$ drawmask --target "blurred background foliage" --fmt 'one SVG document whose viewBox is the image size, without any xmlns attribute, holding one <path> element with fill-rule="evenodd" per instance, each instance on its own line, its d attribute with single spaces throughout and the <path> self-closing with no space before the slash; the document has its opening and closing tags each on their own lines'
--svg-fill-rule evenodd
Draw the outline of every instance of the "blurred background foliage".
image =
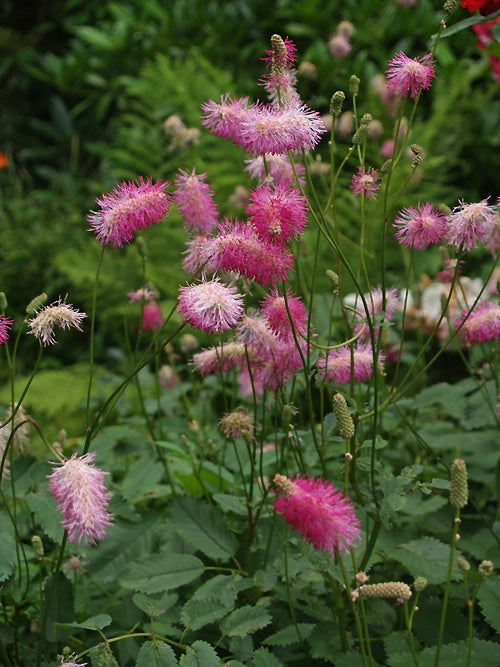
<svg viewBox="0 0 500 667">
<path fill-rule="evenodd" d="M 262 57 L 274 32 L 287 35 L 297 43 L 299 60 L 313 63 L 318 74 L 313 78 L 299 77 L 299 90 L 304 100 L 324 114 L 328 111 L 330 96 L 337 88 L 347 91 L 351 73 L 362 79 L 358 101 L 360 113 L 369 112 L 383 123 L 383 136 L 368 145 L 368 163 L 381 165 L 380 146 L 392 133 L 392 121 L 370 83 L 374 76 L 384 72 L 388 61 L 400 48 L 411 56 L 424 54 L 442 16 L 440 0 L 418 0 L 414 8 L 379 0 L 279 0 L 271 5 L 267 0 L 130 0 L 126 2 L 88 0 L 47 0 L 34 4 L 4 0 L 0 9 L 0 83 L 3 94 L 0 129 L 0 151 L 7 156 L 8 166 L 0 171 L 0 289 L 8 296 L 10 312 L 22 317 L 28 301 L 45 290 L 51 300 L 69 292 L 71 302 L 88 311 L 98 251 L 97 244 L 87 231 L 86 213 L 95 206 L 95 198 L 122 180 L 150 176 L 173 181 L 179 168 L 207 172 L 222 216 L 241 213 L 229 200 L 237 185 L 250 186 L 249 178 L 242 172 L 244 152 L 202 130 L 198 142 L 174 146 L 162 124 L 174 113 L 190 128 L 200 129 L 200 103 L 224 93 L 264 97 L 258 82 L 263 70 Z M 422 145 L 429 158 L 419 180 L 411 185 L 412 205 L 423 199 L 454 205 L 459 197 L 470 202 L 494 194 L 500 169 L 498 84 L 492 80 L 486 57 L 476 49 L 474 33 L 469 28 L 441 41 L 437 51 L 438 79 L 422 99 L 412 140 Z M 104 350 L 122 336 L 116 320 L 128 311 L 126 292 L 138 288 L 143 280 L 140 259 L 132 247 L 108 253 L 101 281 L 98 337 Z M 185 237 L 179 217 L 172 213 L 167 224 L 147 232 L 148 261 L 146 278 L 155 284 L 166 307 L 173 305 L 179 281 L 185 280 L 180 266 Z M 341 20 L 353 22 L 352 51 L 346 59 L 332 58 L 327 42 Z M 356 205 L 347 187 L 354 165 L 341 182 L 347 195 L 337 205 L 348 226 L 356 220 Z M 74 362 L 79 352 L 62 347 L 63 360 Z M 465 10 L 459 10 L 451 22 L 466 18 Z"/>
</svg>

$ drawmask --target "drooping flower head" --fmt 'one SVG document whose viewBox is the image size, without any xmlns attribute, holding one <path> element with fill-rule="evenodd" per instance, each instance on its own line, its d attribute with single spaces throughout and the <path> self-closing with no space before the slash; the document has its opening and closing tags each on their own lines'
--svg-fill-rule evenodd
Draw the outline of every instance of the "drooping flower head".
<svg viewBox="0 0 500 667">
<path fill-rule="evenodd" d="M 262 313 L 272 329 L 280 339 L 287 340 L 293 340 L 293 329 L 298 337 L 305 333 L 307 322 L 307 311 L 300 297 L 294 296 L 288 291 L 286 297 L 279 295 L 275 290 L 265 298 L 262 304 Z"/>
<path fill-rule="evenodd" d="M 73 543 L 83 542 L 93 544 L 105 537 L 108 527 L 112 521 L 112 517 L 108 511 L 109 500 L 111 494 L 105 489 L 104 478 L 108 473 L 104 472 L 93 464 L 96 454 L 93 452 L 80 456 L 73 454 L 71 458 L 63 461 L 61 465 L 57 465 L 48 477 L 50 481 L 50 489 L 58 504 L 58 508 L 63 516 L 63 526 L 68 534 L 68 540 Z"/>
<path fill-rule="evenodd" d="M 156 301 L 152 301 L 144 305 L 143 312 L 142 331 L 153 331 L 160 328 L 163 324 L 163 317 L 161 308 Z"/>
<path fill-rule="evenodd" d="M 111 245 L 115 247 L 120 247 L 132 241 L 137 231 L 144 230 L 154 224 L 160 223 L 165 216 L 170 205 L 171 197 L 165 190 L 168 183 L 159 181 L 153 184 L 151 178 L 144 180 L 140 177 L 137 182 L 123 182 L 115 187 L 110 194 L 104 194 L 96 203 L 100 206 L 100 210 L 90 212 L 88 219 L 90 226 L 89 231 L 95 231 L 97 240 L 103 245 Z"/>
<path fill-rule="evenodd" d="M 364 169 L 358 166 L 358 173 L 353 176 L 350 187 L 354 194 L 359 196 L 363 195 L 368 199 L 372 198 L 376 199 L 377 192 L 380 188 L 380 182 L 379 170 L 371 168 Z"/>
<path fill-rule="evenodd" d="M 432 80 L 435 76 L 434 69 L 434 62 L 432 54 L 428 53 L 422 57 L 410 58 L 401 51 L 394 58 L 389 61 L 389 66 L 386 72 L 388 90 L 395 94 L 405 97 L 409 94 L 412 99 L 415 99 L 422 90 L 427 89 L 431 86 Z"/>
<path fill-rule="evenodd" d="M 274 505 L 275 511 L 279 514 L 297 531 L 318 550 L 326 552 L 334 557 L 336 548 L 340 551 L 350 548 L 361 538 L 360 523 L 350 499 L 346 497 L 330 483 L 321 479 L 310 478 L 306 479 L 298 476 L 293 479 L 277 474 L 274 478 L 274 483 L 279 496 Z"/>
<path fill-rule="evenodd" d="M 446 219 L 445 216 L 436 209 L 429 203 L 421 204 L 419 203 L 417 208 L 410 207 L 402 210 L 392 225 L 397 228 L 395 236 L 399 243 L 408 247 L 420 250 L 425 250 L 431 243 L 439 243 L 444 236 Z"/>
<path fill-rule="evenodd" d="M 230 341 L 218 346 L 209 348 L 193 355 L 192 362 L 196 369 L 203 375 L 210 373 L 216 373 L 220 370 L 224 371 L 228 371 L 241 366 L 245 363 L 248 356 L 252 357 L 252 352 L 247 349 L 243 342 Z"/>
<path fill-rule="evenodd" d="M 353 349 L 346 345 L 336 349 L 329 350 L 327 354 L 322 354 L 318 359 L 317 364 L 320 376 L 327 382 L 332 382 L 337 385 L 349 384 L 351 380 L 351 374 L 355 382 L 363 382 L 368 381 L 372 377 L 374 360 L 373 356 L 373 352 L 369 344 L 360 344 Z M 384 356 L 380 354 L 377 361 L 380 367 L 384 360 Z"/>
<path fill-rule="evenodd" d="M 298 189 L 291 189 L 278 185 L 273 188 L 267 183 L 254 189 L 250 196 L 250 202 L 246 209 L 251 221 L 260 236 L 268 241 L 286 243 L 290 238 L 298 236 L 305 228 L 307 221 L 307 200 Z"/>
<path fill-rule="evenodd" d="M 81 332 L 81 322 L 87 315 L 78 311 L 59 297 L 57 301 L 39 310 L 35 316 L 28 323 L 30 331 L 38 340 L 44 346 L 56 344 L 54 328 L 56 326 L 62 329 L 74 328 Z"/>
<path fill-rule="evenodd" d="M 287 154 L 281 155 L 268 153 L 266 154 L 257 156 L 250 160 L 245 160 L 246 164 L 245 171 L 248 171 L 251 177 L 257 179 L 261 182 L 270 182 L 277 186 L 281 186 L 286 188 L 297 187 L 297 178 L 300 185 L 305 185 L 305 181 L 304 176 L 305 172 L 305 168 L 301 163 L 296 163 L 293 168 Z"/>
<path fill-rule="evenodd" d="M 447 217 L 446 232 L 445 236 L 447 241 L 458 248 L 461 247 L 465 250 L 469 251 L 479 243 L 487 241 L 490 236 L 495 225 L 497 212 L 494 206 L 488 204 L 488 199 L 485 199 L 480 202 L 468 204 L 462 200 L 459 200 L 459 206 L 454 207 L 452 213 Z"/>
<path fill-rule="evenodd" d="M 135 291 L 128 292 L 127 295 L 129 298 L 129 303 L 140 302 L 150 302 L 155 300 L 156 294 L 152 287 L 147 285 Z"/>
<path fill-rule="evenodd" d="M 205 182 L 207 174 L 196 174 L 194 168 L 191 173 L 181 170 L 175 181 L 176 189 L 174 193 L 174 197 L 187 227 L 201 233 L 209 234 L 217 224 L 218 216 L 217 208 L 213 200 L 213 193 L 209 185 Z"/>
<path fill-rule="evenodd" d="M 215 333 L 228 330 L 237 323 L 243 312 L 243 297 L 238 292 L 236 287 L 224 284 L 216 277 L 210 280 L 193 285 L 181 286 L 179 292 L 178 310 L 192 326 L 206 332 Z"/>
<path fill-rule="evenodd" d="M 473 309 L 469 309 L 463 312 L 455 321 L 455 327 L 457 328 L 462 325 L 458 332 L 459 337 L 463 339 L 469 344 L 476 342 L 484 342 L 496 339 L 500 337 L 500 305 L 496 303 L 485 300 L 480 300 Z"/>
<path fill-rule="evenodd" d="M 13 320 L 0 314 L 0 345 L 4 344 L 8 340 L 10 333 L 11 328 L 14 322 Z"/>
<path fill-rule="evenodd" d="M 212 100 L 201 105 L 204 114 L 201 124 L 205 126 L 215 135 L 226 139 L 237 140 L 240 134 L 241 125 L 243 121 L 249 113 L 248 101 L 248 97 L 232 100 L 229 93 L 225 93 L 221 98 L 220 104 Z"/>
<path fill-rule="evenodd" d="M 327 131 L 319 113 L 302 104 L 298 101 L 293 101 L 285 107 L 272 104 L 267 105 L 261 104 L 253 105 L 242 122 L 236 143 L 255 155 L 263 155 L 267 153 L 278 154 L 283 154 L 291 151 L 312 150 L 320 141 L 322 134 Z"/>
<path fill-rule="evenodd" d="M 264 285 L 276 284 L 280 280 L 288 280 L 287 274 L 293 263 L 293 255 L 286 246 L 274 243 L 262 238 L 253 225 L 234 221 L 225 220 L 219 227 L 219 233 L 209 247 L 205 249 L 205 255 L 211 266 L 214 266 L 223 271 L 234 271 Z"/>
</svg>

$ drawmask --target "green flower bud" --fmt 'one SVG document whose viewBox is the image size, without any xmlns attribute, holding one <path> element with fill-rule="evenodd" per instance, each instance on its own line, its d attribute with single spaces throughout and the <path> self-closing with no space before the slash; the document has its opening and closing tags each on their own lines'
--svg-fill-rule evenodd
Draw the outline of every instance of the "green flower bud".
<svg viewBox="0 0 500 667">
<path fill-rule="evenodd" d="M 460 5 L 461 4 L 461 0 L 446 0 L 443 6 L 443 9 L 446 14 L 450 15 L 456 11 Z"/>
<path fill-rule="evenodd" d="M 337 117 L 341 114 L 342 108 L 343 103 L 345 99 L 345 93 L 339 90 L 334 93 L 331 98 L 329 112 L 333 117 Z"/>
<path fill-rule="evenodd" d="M 33 314 L 42 306 L 46 304 L 47 298 L 47 294 L 44 292 L 32 299 L 26 307 L 26 312 L 29 316 Z"/>
<path fill-rule="evenodd" d="M 337 427 L 339 435 L 343 438 L 347 440 L 353 437 L 355 432 L 355 428 L 346 400 L 342 394 L 335 393 L 332 400 L 333 409 L 337 422 Z"/>
<path fill-rule="evenodd" d="M 479 564 L 478 569 L 480 576 L 484 579 L 489 577 L 493 573 L 494 569 L 493 563 L 488 560 L 484 560 Z"/>
<path fill-rule="evenodd" d="M 339 293 L 339 278 L 338 274 L 333 271 L 327 268 L 326 273 L 326 274 L 332 284 L 333 288 L 333 293 L 338 295 Z"/>
<path fill-rule="evenodd" d="M 44 557 L 44 549 L 43 544 L 41 538 L 37 535 L 33 535 L 31 539 L 32 548 L 33 548 L 35 554 L 39 560 Z"/>
<path fill-rule="evenodd" d="M 350 78 L 349 87 L 349 93 L 353 96 L 357 95 L 359 88 L 360 80 L 356 75 L 352 75 Z"/>
<path fill-rule="evenodd" d="M 411 144 L 410 150 L 414 157 L 411 164 L 412 168 L 416 168 L 423 163 L 425 156 L 423 148 L 417 144 Z"/>
<path fill-rule="evenodd" d="M 0 312 L 4 312 L 6 309 L 8 304 L 6 296 L 4 292 L 0 292 Z"/>
<path fill-rule="evenodd" d="M 464 558 L 460 556 L 460 557 L 457 558 L 457 564 L 460 570 L 464 572 L 466 572 L 470 570 L 470 563 Z"/>
<path fill-rule="evenodd" d="M 465 461 L 462 459 L 455 459 L 451 467 L 450 475 L 451 479 L 450 498 L 450 504 L 457 509 L 460 509 L 467 505 L 468 497 L 467 471 Z"/>
<path fill-rule="evenodd" d="M 368 124 L 361 124 L 360 126 L 353 136 L 352 141 L 352 145 L 359 145 L 363 143 L 366 139 L 368 135 L 369 129 Z"/>
<path fill-rule="evenodd" d="M 392 159 L 389 159 L 384 162 L 380 168 L 380 173 L 384 175 L 391 173 L 392 169 Z"/>
<path fill-rule="evenodd" d="M 428 583 L 426 578 L 419 576 L 420 577 L 416 577 L 414 581 L 413 586 L 416 592 L 421 592 L 427 587 L 427 583 Z"/>
</svg>

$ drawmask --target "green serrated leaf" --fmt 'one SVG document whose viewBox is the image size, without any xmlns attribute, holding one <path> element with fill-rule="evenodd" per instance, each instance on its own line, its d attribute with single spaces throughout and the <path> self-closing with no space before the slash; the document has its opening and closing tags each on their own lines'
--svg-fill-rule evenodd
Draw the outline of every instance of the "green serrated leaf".
<svg viewBox="0 0 500 667">
<path fill-rule="evenodd" d="M 67 627 L 79 628 L 91 630 L 99 630 L 104 628 L 111 624 L 112 620 L 111 616 L 107 614 L 99 614 L 84 621 L 79 623 L 76 622 L 61 624 Z"/>
<path fill-rule="evenodd" d="M 234 555 L 238 547 L 238 542 L 234 535 L 230 533 L 223 519 L 214 507 L 207 505 L 206 501 L 188 496 L 175 499 L 171 506 L 171 523 L 184 540 L 209 557 L 215 559 L 226 559 Z"/>
<path fill-rule="evenodd" d="M 500 663 L 500 644 L 481 640 L 474 638 L 472 641 L 472 651 L 471 655 L 470 666 L 485 667 L 497 667 Z M 456 643 L 442 645 L 439 661 L 439 667 L 466 667 L 467 663 L 467 644 L 464 640 Z M 436 648 L 431 647 L 424 650 L 417 655 L 420 667 L 434 667 Z"/>
<path fill-rule="evenodd" d="M 180 617 L 182 622 L 188 629 L 193 631 L 201 628 L 220 619 L 232 610 L 232 605 L 229 607 L 219 600 L 211 599 L 191 599 L 183 607 Z"/>
<path fill-rule="evenodd" d="M 146 559 L 130 563 L 125 571 L 121 582 L 124 587 L 145 593 L 154 593 L 176 588 L 192 581 L 202 575 L 204 571 L 204 564 L 195 556 L 184 554 L 155 554 Z"/>
<path fill-rule="evenodd" d="M 315 624 L 303 623 L 300 623 L 291 625 L 284 628 L 266 638 L 262 643 L 267 645 L 278 646 L 285 646 L 308 639 L 315 627 Z"/>
<path fill-rule="evenodd" d="M 44 599 L 44 606 L 42 610 L 42 617 L 46 613 L 46 637 L 49 641 L 54 642 L 60 640 L 63 634 L 60 626 L 66 623 L 70 623 L 74 617 L 73 606 L 73 587 L 66 577 L 59 572 L 55 577 L 51 574 L 46 583 L 45 590 L 53 592 L 49 601 L 47 594 Z"/>
<path fill-rule="evenodd" d="M 254 651 L 252 663 L 254 667 L 283 667 L 283 663 L 281 663 L 271 651 L 266 648 L 262 647 Z"/>
<path fill-rule="evenodd" d="M 261 607 L 255 607 L 247 605 L 233 611 L 221 624 L 221 628 L 224 633 L 230 637 L 237 636 L 241 637 L 254 632 L 267 626 L 272 620 L 271 616 L 266 610 Z"/>
<path fill-rule="evenodd" d="M 1 536 L 0 545 L 0 582 L 2 582 L 9 578 L 14 570 L 16 561 L 16 556 L 15 535 L 11 520 L 6 512 L 2 512 L 0 515 L 0 532 Z"/>
<path fill-rule="evenodd" d="M 94 647 L 90 649 L 89 654 L 92 661 L 92 667 L 120 667 L 114 656 L 109 645 L 109 644 L 103 642 Z"/>
<path fill-rule="evenodd" d="M 140 609 L 149 616 L 156 617 L 160 616 L 163 614 L 176 603 L 179 595 L 167 593 L 159 598 L 152 598 L 141 593 L 135 593 L 132 598 L 133 603 Z"/>
<path fill-rule="evenodd" d="M 179 667 L 221 667 L 222 662 L 211 645 L 206 642 L 198 640 L 194 642 L 192 646 L 188 647 L 185 654 L 181 658 L 179 662 Z"/>
<path fill-rule="evenodd" d="M 446 581 L 450 554 L 450 546 L 432 537 L 425 537 L 423 538 L 399 545 L 393 549 L 389 549 L 387 554 L 402 563 L 414 577 L 421 576 L 425 577 L 430 584 L 439 584 Z M 452 578 L 457 579 L 461 578 L 461 574 L 454 562 L 452 573 Z"/>
<path fill-rule="evenodd" d="M 500 633 L 500 577 L 494 577 L 483 582 L 479 589 L 477 598 L 485 619 L 496 631 L 498 633 Z"/>
<path fill-rule="evenodd" d="M 27 495 L 26 500 L 30 509 L 34 514 L 37 522 L 43 531 L 50 539 L 56 543 L 60 543 L 64 533 L 62 526 L 62 516 L 57 510 L 57 504 L 52 495 L 47 489 L 40 489 L 35 493 L 31 493 Z"/>
<path fill-rule="evenodd" d="M 242 516 L 247 516 L 248 511 L 244 503 L 241 498 L 227 494 L 215 494 L 211 497 L 219 504 L 223 511 L 230 512 Z"/>
<path fill-rule="evenodd" d="M 147 641 L 142 645 L 138 655 L 135 667 L 178 667 L 178 662 L 172 648 L 164 642 L 158 641 Z"/>
</svg>

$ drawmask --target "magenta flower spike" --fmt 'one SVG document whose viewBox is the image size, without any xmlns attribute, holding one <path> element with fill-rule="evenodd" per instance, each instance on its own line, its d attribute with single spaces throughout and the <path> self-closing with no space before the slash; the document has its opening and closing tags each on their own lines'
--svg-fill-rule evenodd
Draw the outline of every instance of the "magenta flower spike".
<svg viewBox="0 0 500 667">
<path fill-rule="evenodd" d="M 335 349 L 331 350 L 319 357 L 317 363 L 320 375 L 324 379 L 328 382 L 332 382 L 337 385 L 349 384 L 351 380 L 351 373 L 355 382 L 364 382 L 371 379 L 373 371 L 373 353 L 370 344 L 360 344 L 352 350 L 348 345 Z M 379 354 L 377 363 L 382 364 L 385 358 L 383 355 Z"/>
<path fill-rule="evenodd" d="M 289 525 L 297 531 L 318 550 L 326 552 L 334 557 L 336 548 L 340 551 L 351 548 L 361 537 L 360 522 L 356 514 L 351 500 L 345 496 L 330 483 L 321 479 L 311 478 L 307 479 L 297 476 L 293 480 L 279 474 L 273 478 L 279 496 L 274 505 L 275 511 L 283 517 Z"/>
<path fill-rule="evenodd" d="M 96 455 L 93 451 L 82 456 L 74 454 L 56 467 L 48 478 L 50 482 L 50 489 L 58 504 L 58 508 L 63 516 L 63 526 L 68 534 L 68 540 L 73 543 L 83 542 L 95 545 L 98 540 L 104 539 L 108 527 L 112 521 L 112 517 L 107 510 L 111 494 L 105 489 L 104 478 L 108 473 L 101 470 L 92 463 Z"/>
<path fill-rule="evenodd" d="M 496 224 L 497 213 L 496 207 L 492 205 L 488 205 L 488 199 L 485 199 L 480 202 L 469 204 L 459 199 L 459 206 L 455 207 L 447 219 L 445 238 L 451 244 L 458 248 L 461 247 L 465 250 L 469 251 L 479 243 L 488 241 Z"/>
<path fill-rule="evenodd" d="M 3 345 L 9 338 L 11 328 L 14 322 L 13 320 L 4 316 L 0 315 L 0 345 Z"/>
<path fill-rule="evenodd" d="M 360 196 L 364 194 L 367 200 L 371 198 L 376 199 L 376 195 L 380 188 L 380 178 L 378 169 L 369 168 L 365 169 L 358 167 L 358 173 L 353 176 L 350 187 L 354 194 Z"/>
<path fill-rule="evenodd" d="M 392 225 L 397 229 L 395 236 L 399 243 L 418 250 L 424 250 L 431 244 L 440 242 L 445 234 L 446 217 L 436 209 L 429 203 L 421 204 L 419 203 L 417 208 L 410 207 L 402 210 Z"/>
<path fill-rule="evenodd" d="M 269 241 L 285 243 L 291 238 L 299 236 L 303 231 L 307 223 L 307 200 L 298 189 L 292 189 L 279 185 L 272 187 L 267 183 L 254 189 L 250 196 L 250 202 L 247 207 L 247 212 L 250 216 L 250 220 L 261 237 Z"/>
<path fill-rule="evenodd" d="M 464 312 L 455 321 L 455 327 L 457 328 L 462 325 L 458 332 L 458 336 L 463 339 L 469 344 L 477 342 L 485 342 L 496 339 L 500 337 L 500 305 L 486 300 L 482 300 L 477 303 L 475 307 Z"/>
<path fill-rule="evenodd" d="M 197 232 L 205 234 L 209 234 L 217 224 L 218 216 L 217 208 L 213 200 L 213 193 L 209 185 L 205 182 L 207 174 L 196 174 L 195 169 L 190 173 L 181 170 L 175 181 L 176 189 L 174 193 L 174 197 L 180 212 L 184 218 L 185 223 L 187 227 Z"/>
<path fill-rule="evenodd" d="M 90 212 L 87 219 L 90 225 L 89 231 L 93 231 L 101 245 L 111 245 L 115 247 L 120 247 L 131 242 L 136 232 L 144 230 L 154 224 L 158 224 L 166 215 L 171 202 L 171 196 L 164 191 L 168 183 L 158 181 L 153 184 L 151 178 L 144 180 L 140 177 L 137 182 L 124 182 L 118 185 L 109 193 L 96 200 L 101 210 Z"/>
</svg>

